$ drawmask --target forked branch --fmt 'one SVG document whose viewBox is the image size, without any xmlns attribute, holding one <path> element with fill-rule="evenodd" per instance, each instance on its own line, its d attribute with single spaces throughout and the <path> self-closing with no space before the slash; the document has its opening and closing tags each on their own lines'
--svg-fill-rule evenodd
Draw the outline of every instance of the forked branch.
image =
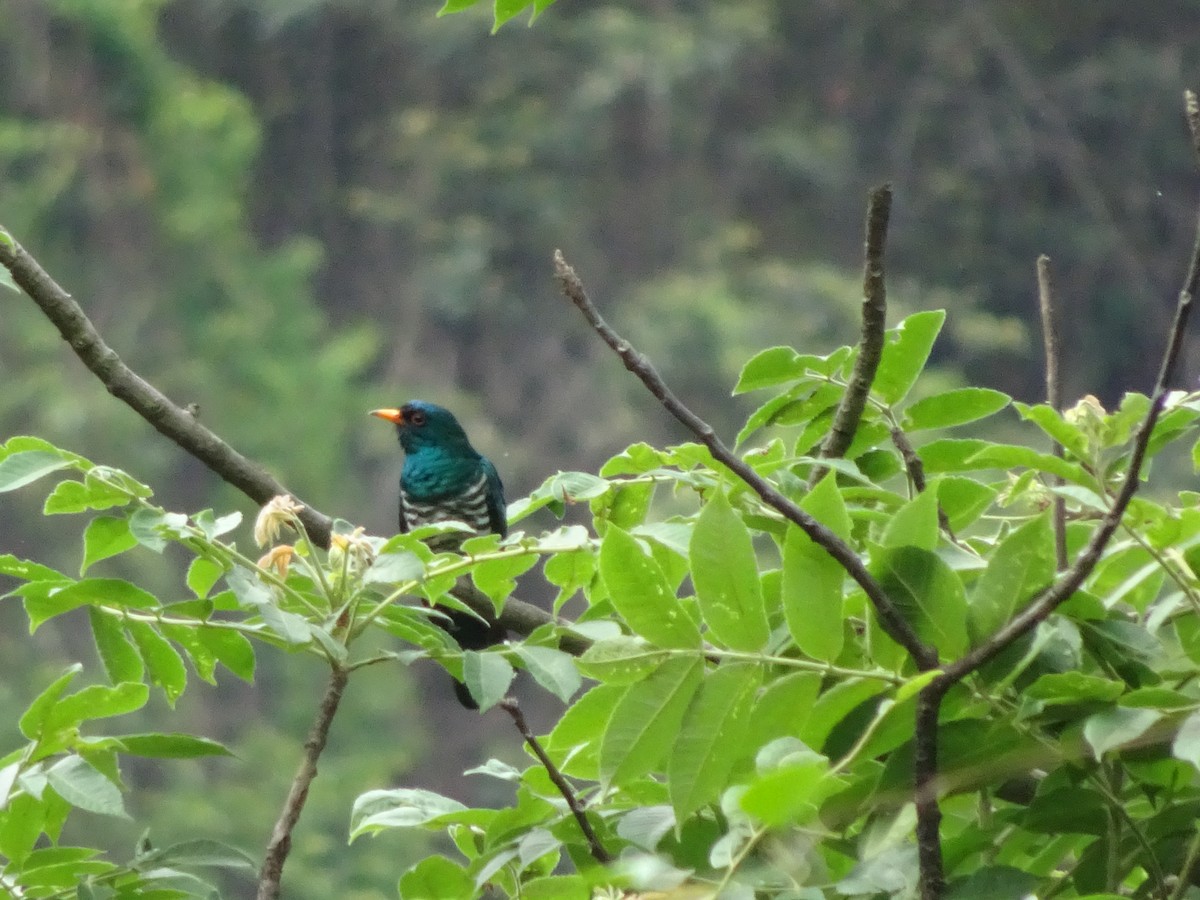
<svg viewBox="0 0 1200 900">
<path fill-rule="evenodd" d="M 884 630 L 908 652 L 921 670 L 936 668 L 938 661 L 936 650 L 925 644 L 850 546 L 779 491 L 726 446 L 711 427 L 675 396 L 649 360 L 610 327 L 600 315 L 587 293 L 582 282 L 559 250 L 554 255 L 556 275 L 563 293 L 576 306 L 599 336 L 620 358 L 628 370 L 638 377 L 653 396 L 709 449 L 714 458 L 731 470 L 767 504 L 799 527 L 817 544 L 838 562 L 869 598 Z"/>
</svg>

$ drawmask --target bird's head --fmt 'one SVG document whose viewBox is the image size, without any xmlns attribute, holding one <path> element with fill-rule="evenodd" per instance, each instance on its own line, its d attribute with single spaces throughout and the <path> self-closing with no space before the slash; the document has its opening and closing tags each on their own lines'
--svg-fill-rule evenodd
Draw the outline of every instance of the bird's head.
<svg viewBox="0 0 1200 900">
<path fill-rule="evenodd" d="M 465 432 L 453 414 L 441 406 L 426 401 L 412 400 L 397 408 L 374 409 L 370 414 L 393 423 L 396 427 L 400 443 L 406 454 L 413 454 L 423 449 L 436 448 L 452 453 L 459 452 L 474 453 Z"/>
</svg>

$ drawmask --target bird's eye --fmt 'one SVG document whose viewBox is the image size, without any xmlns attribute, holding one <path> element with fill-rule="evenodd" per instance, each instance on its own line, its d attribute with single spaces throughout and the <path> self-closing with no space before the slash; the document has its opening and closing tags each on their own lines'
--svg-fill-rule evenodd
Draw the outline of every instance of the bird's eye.
<svg viewBox="0 0 1200 900">
<path fill-rule="evenodd" d="M 420 427 L 426 423 L 426 416 L 424 412 L 419 410 L 415 410 L 411 412 L 409 419 L 411 425 Z"/>
</svg>

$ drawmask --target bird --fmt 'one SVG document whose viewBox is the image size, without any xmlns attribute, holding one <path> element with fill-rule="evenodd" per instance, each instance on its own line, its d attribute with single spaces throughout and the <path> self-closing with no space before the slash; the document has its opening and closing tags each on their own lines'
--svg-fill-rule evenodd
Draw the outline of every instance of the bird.
<svg viewBox="0 0 1200 900">
<path fill-rule="evenodd" d="M 428 401 L 411 400 L 399 407 L 372 410 L 370 414 L 394 424 L 404 456 L 399 482 L 399 529 L 403 534 L 426 524 L 448 521 L 463 521 L 477 533 L 507 535 L 507 515 L 502 481 L 492 461 L 475 450 L 459 422 L 449 410 Z M 503 642 L 506 636 L 504 628 L 494 618 L 486 623 L 462 611 L 447 610 L 449 620 L 444 627 L 464 650 L 482 650 Z M 461 534 L 443 534 L 429 540 L 432 550 L 453 550 L 464 540 Z M 457 699 L 470 710 L 479 708 L 465 684 L 455 679 L 454 686 Z"/>
</svg>

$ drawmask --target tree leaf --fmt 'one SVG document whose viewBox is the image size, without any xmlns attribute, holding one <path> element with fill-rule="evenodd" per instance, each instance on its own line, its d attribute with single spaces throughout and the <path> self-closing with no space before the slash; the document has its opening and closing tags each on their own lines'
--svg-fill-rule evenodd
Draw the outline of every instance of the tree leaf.
<svg viewBox="0 0 1200 900">
<path fill-rule="evenodd" d="M 45 722 L 44 728 L 47 733 L 73 729 L 86 720 L 105 718 L 134 712 L 145 706 L 149 696 L 149 689 L 142 682 L 126 682 L 116 685 L 90 685 L 71 695 L 59 698 Z"/>
<path fill-rule="evenodd" d="M 643 550 L 637 539 L 611 523 L 606 531 L 600 550 L 600 571 L 613 606 L 635 632 L 657 646 L 690 648 L 699 647 L 700 633 L 694 621 L 686 613 L 671 589 L 659 564 Z"/>
<path fill-rule="evenodd" d="M 18 723 L 21 733 L 28 739 L 35 740 L 39 737 L 47 720 L 52 713 L 54 706 L 71 682 L 82 669 L 81 665 L 77 663 L 70 666 L 53 682 L 45 688 L 23 713 Z"/>
<path fill-rule="evenodd" d="M 568 702 L 579 689 L 583 682 L 573 657 L 563 651 L 554 648 L 520 644 L 515 647 L 517 654 L 536 681 L 564 702 Z"/>
<path fill-rule="evenodd" d="M 731 506 L 724 493 L 718 490 L 703 509 L 696 523 L 689 549 L 691 572 L 699 606 L 709 629 L 710 638 L 732 649 L 747 652 L 757 652 L 767 644 L 769 633 L 757 563 L 749 530 Z"/>
<path fill-rule="evenodd" d="M 46 596 L 26 596 L 25 605 L 32 631 L 49 619 L 81 606 L 96 604 L 131 609 L 147 609 L 159 606 L 158 600 L 146 591 L 126 581 L 118 579 L 88 578 L 69 585 Z"/>
<path fill-rule="evenodd" d="M 72 754 L 60 760 L 47 770 L 46 775 L 49 784 L 61 798 L 76 808 L 99 814 L 123 818 L 128 818 L 119 788 L 111 781 L 80 756 Z"/>
<path fill-rule="evenodd" d="M 923 640 L 937 648 L 943 658 L 955 658 L 967 650 L 966 601 L 961 580 L 939 557 L 930 551 L 914 547 L 878 548 L 872 553 L 870 570 L 896 606 Z"/>
<path fill-rule="evenodd" d="M 905 319 L 895 328 L 887 330 L 882 355 L 871 390 L 878 397 L 885 403 L 894 405 L 904 398 L 915 383 L 925 365 L 945 318 L 944 310 L 932 310 L 913 314 Z"/>
<path fill-rule="evenodd" d="M 126 635 L 124 625 L 113 615 L 92 607 L 88 611 L 94 639 L 100 659 L 110 682 L 114 684 L 125 682 L 140 682 L 144 674 L 144 665 L 139 652 Z"/>
<path fill-rule="evenodd" d="M 1090 716 L 1084 721 L 1083 734 L 1098 761 L 1105 753 L 1137 739 L 1156 723 L 1163 718 L 1163 713 L 1155 709 L 1117 707 Z"/>
<path fill-rule="evenodd" d="M 762 677 L 761 667 L 750 663 L 721 666 L 705 677 L 698 692 L 688 708 L 668 761 L 667 786 L 677 821 L 682 822 L 698 809 L 715 799 L 725 788 L 734 764 L 741 758 L 748 734 L 747 728 L 754 697 Z"/>
<path fill-rule="evenodd" d="M 629 686 L 616 705 L 606 727 L 600 747 L 600 776 L 605 783 L 625 784 L 649 772 L 663 759 L 674 742 L 687 707 L 701 682 L 703 665 L 701 659 L 681 657 L 668 660 L 645 680 Z"/>
<path fill-rule="evenodd" d="M 423 826 L 445 816 L 467 811 L 467 807 L 457 801 L 431 791 L 419 789 L 371 790 L 357 797 L 352 808 L 350 828 L 350 841 L 364 834 L 373 833 L 390 828 Z"/>
<path fill-rule="evenodd" d="M 443 856 L 433 855 L 425 858 L 411 867 L 401 876 L 399 885 L 401 897 L 420 898 L 427 900 L 470 900 L 475 894 L 475 882 L 462 867 Z"/>
<path fill-rule="evenodd" d="M 88 525 L 84 534 L 84 556 L 80 574 L 85 574 L 87 569 L 97 561 L 117 555 L 137 546 L 137 540 L 130 531 L 127 518 L 122 517 L 99 516 L 93 519 Z"/>
<path fill-rule="evenodd" d="M 463 652 L 463 679 L 471 694 L 478 704 L 481 713 L 492 707 L 504 697 L 515 675 L 513 668 L 504 656 L 497 652 L 480 652 L 469 650 Z"/>
<path fill-rule="evenodd" d="M 893 513 L 879 541 L 884 547 L 893 548 L 908 546 L 932 552 L 937 548 L 939 537 L 938 504 L 936 491 L 926 490 L 918 494 Z"/>
<path fill-rule="evenodd" d="M 147 668 L 151 681 L 162 689 L 168 702 L 172 706 L 185 689 L 187 679 L 186 668 L 181 657 L 171 644 L 147 623 L 138 621 L 127 621 L 126 627 L 133 638 Z"/>
<path fill-rule="evenodd" d="M 842 587 L 846 573 L 843 567 L 796 525 L 788 524 L 784 543 L 781 588 L 781 595 L 787 624 L 793 639 L 801 651 L 812 658 L 832 662 L 842 650 L 844 636 Z"/>
<path fill-rule="evenodd" d="M 190 590 L 199 598 L 206 598 L 216 583 L 223 575 L 225 570 L 221 565 L 209 559 L 202 557 L 196 557 L 189 565 L 186 576 L 186 582 Z"/>
<path fill-rule="evenodd" d="M 126 505 L 129 501 L 128 493 L 106 482 L 89 477 L 84 481 L 65 480 L 59 483 L 47 498 L 42 510 L 45 515 L 72 514 L 92 509 L 102 509 Z"/>
<path fill-rule="evenodd" d="M 234 755 L 225 746 L 218 742 L 206 738 L 180 733 L 147 733 L 141 734 L 122 735 L 118 737 L 126 753 L 137 756 L 156 758 L 193 758 L 207 756 L 229 756 Z"/>
<path fill-rule="evenodd" d="M 256 661 L 253 646 L 244 635 L 231 629 L 214 626 L 200 626 L 196 630 L 196 638 L 209 649 L 220 663 L 228 669 L 232 674 L 246 682 L 252 683 L 254 679 Z"/>
<path fill-rule="evenodd" d="M 951 427 L 979 420 L 1000 411 L 1009 405 L 1011 397 L 999 391 L 985 388 L 968 387 L 948 391 L 922 398 L 906 408 L 903 428 L 907 431 L 912 431 Z"/>
<path fill-rule="evenodd" d="M 969 617 L 972 636 L 976 642 L 982 641 L 1003 625 L 1039 591 L 1053 581 L 1056 569 L 1056 557 L 1051 512 L 1047 511 L 1013 531 L 999 543 L 991 554 L 987 568 L 977 581 L 971 594 Z"/>
<path fill-rule="evenodd" d="M 617 704 L 627 690 L 618 685 L 598 685 L 586 692 L 562 715 L 545 742 L 545 748 L 566 775 L 594 780 L 599 780 L 599 750 L 603 734 Z"/>
<path fill-rule="evenodd" d="M 72 466 L 73 460 L 64 457 L 61 452 L 48 450 L 29 450 L 12 454 L 0 459 L 0 493 L 15 490 L 41 478 L 50 473 Z"/>
<path fill-rule="evenodd" d="M 742 369 L 733 391 L 735 395 L 796 380 L 804 376 L 811 357 L 802 356 L 793 348 L 786 346 L 776 346 L 759 352 L 748 360 Z"/>
</svg>

